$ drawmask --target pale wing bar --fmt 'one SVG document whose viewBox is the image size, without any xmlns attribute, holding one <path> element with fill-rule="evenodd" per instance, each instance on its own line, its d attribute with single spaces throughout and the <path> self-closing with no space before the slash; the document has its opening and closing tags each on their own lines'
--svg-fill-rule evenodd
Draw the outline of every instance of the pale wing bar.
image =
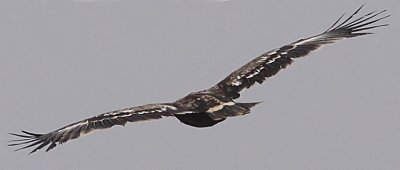
<svg viewBox="0 0 400 170">
<path fill-rule="evenodd" d="M 25 131 L 22 131 L 23 134 L 10 133 L 10 134 L 21 138 L 23 139 L 12 140 L 8 146 L 15 146 L 27 144 L 28 145 L 18 149 L 16 151 L 36 146 L 38 146 L 29 153 L 32 153 L 48 145 L 50 146 L 46 150 L 46 152 L 53 148 L 57 145 L 90 133 L 96 130 L 98 130 L 110 128 L 115 125 L 120 125 L 124 126 L 128 122 L 147 121 L 145 120 L 159 119 L 166 116 L 173 116 L 173 115 L 177 109 L 176 107 L 168 104 L 150 104 L 146 105 L 135 107 L 118 110 L 106 113 L 87 119 L 71 124 L 49 133 L 45 134 L 38 134 Z"/>
<path fill-rule="evenodd" d="M 353 19 L 363 6 L 361 6 L 348 18 L 341 22 L 343 15 L 327 30 L 319 35 L 297 41 L 266 53 L 265 53 L 249 62 L 228 76 L 211 89 L 212 90 L 216 89 L 223 92 L 226 95 L 233 99 L 240 97 L 240 91 L 251 86 L 257 82 L 261 84 L 265 79 L 274 75 L 281 70 L 285 68 L 293 62 L 292 59 L 304 56 L 323 45 L 336 42 L 341 39 L 359 36 L 372 33 L 362 31 L 373 29 L 379 27 L 387 26 L 389 24 L 373 25 L 373 24 L 381 20 L 390 16 L 391 15 L 380 16 L 387 11 L 385 10 L 378 12 L 370 12 L 356 19 Z"/>
</svg>

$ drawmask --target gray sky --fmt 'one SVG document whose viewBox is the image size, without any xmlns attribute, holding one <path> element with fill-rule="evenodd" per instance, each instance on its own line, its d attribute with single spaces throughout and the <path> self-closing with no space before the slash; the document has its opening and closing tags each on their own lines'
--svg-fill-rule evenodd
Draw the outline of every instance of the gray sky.
<svg viewBox="0 0 400 170">
<path fill-rule="evenodd" d="M 248 115 L 229 119 L 211 128 L 198 129 L 180 123 L 174 118 L 130 124 L 95 133 L 59 146 L 47 153 L 40 151 L 27 157 L 27 151 L 16 152 L 6 146 L 6 141 L 14 138 L 7 132 L 17 132 L 22 129 L 42 133 L 51 131 L 68 124 L 111 110 L 150 103 L 173 101 L 191 92 L 210 87 L 236 69 L 261 53 L 302 38 L 325 31 L 343 12 L 351 13 L 362 4 L 364 0 L 291 1 L 283 0 L 260 1 L 176 0 L 155 1 L 101 0 L 66 0 L 62 1 L 40 0 L 12 0 L 0 2 L 0 112 L 2 117 L 0 121 L 0 169 L 220 169 L 400 169 L 400 70 L 398 66 L 400 56 L 398 51 L 400 2 L 395 0 L 368 1 L 363 13 L 387 8 L 393 16 L 385 20 L 389 27 L 373 30 L 376 34 L 344 41 L 329 46 L 307 57 L 295 61 L 290 67 L 264 83 L 244 92 L 239 100 L 245 102 L 264 101 Z"/>
</svg>

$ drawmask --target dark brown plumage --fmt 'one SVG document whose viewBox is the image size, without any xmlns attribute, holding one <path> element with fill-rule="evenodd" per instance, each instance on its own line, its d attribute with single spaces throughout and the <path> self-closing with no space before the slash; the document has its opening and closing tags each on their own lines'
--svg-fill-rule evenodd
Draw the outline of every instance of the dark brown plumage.
<svg viewBox="0 0 400 170">
<path fill-rule="evenodd" d="M 260 102 L 244 103 L 238 103 L 233 100 L 240 97 L 240 93 L 243 89 L 251 87 L 255 82 L 262 83 L 267 78 L 272 76 L 292 63 L 293 59 L 305 56 L 323 45 L 333 43 L 339 40 L 363 35 L 372 34 L 364 31 L 385 26 L 388 24 L 374 25 L 373 24 L 385 18 L 389 17 L 389 15 L 381 17 L 385 11 L 377 12 L 371 12 L 356 19 L 352 18 L 362 9 L 362 6 L 348 18 L 341 22 L 343 15 L 326 31 L 318 35 L 299 40 L 279 48 L 272 50 L 257 57 L 229 75 L 220 82 L 209 89 L 192 93 L 172 103 L 167 103 L 151 104 L 123 109 L 109 112 L 68 125 L 51 132 L 44 134 L 38 134 L 25 131 L 22 131 L 23 134 L 10 133 L 11 135 L 22 138 L 10 141 L 9 146 L 27 145 L 16 150 L 20 150 L 36 146 L 30 153 L 32 153 L 48 145 L 46 152 L 60 144 L 97 130 L 109 128 L 115 125 L 124 125 L 128 122 L 146 121 L 165 117 L 174 116 L 185 124 L 196 127 L 210 127 L 225 120 L 229 117 L 244 115 L 250 113 L 250 108 L 258 104 Z"/>
</svg>

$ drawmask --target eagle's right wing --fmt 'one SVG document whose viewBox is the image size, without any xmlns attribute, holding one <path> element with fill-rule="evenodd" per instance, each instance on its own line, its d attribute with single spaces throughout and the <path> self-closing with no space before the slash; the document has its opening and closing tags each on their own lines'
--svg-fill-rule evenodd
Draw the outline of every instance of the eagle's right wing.
<svg viewBox="0 0 400 170">
<path fill-rule="evenodd" d="M 294 58 L 302 57 L 326 44 L 330 44 L 342 39 L 364 35 L 372 33 L 364 32 L 364 31 L 379 27 L 385 26 L 388 24 L 376 25 L 371 25 L 391 15 L 387 15 L 382 17 L 379 16 L 387 10 L 376 12 L 371 12 L 356 19 L 352 18 L 361 10 L 362 6 L 354 12 L 350 17 L 341 22 L 343 15 L 326 31 L 318 35 L 296 41 L 284 46 L 263 54 L 257 57 L 232 73 L 216 85 L 209 90 L 217 93 L 221 93 L 226 96 L 235 99 L 239 97 L 242 90 L 250 87 L 256 82 L 261 84 L 265 79 L 274 75 L 291 64 Z"/>
<path fill-rule="evenodd" d="M 26 144 L 28 145 L 16 150 L 24 149 L 38 145 L 39 145 L 29 153 L 32 153 L 48 145 L 50 146 L 45 150 L 48 151 L 53 148 L 57 145 L 82 136 L 88 134 L 93 131 L 98 130 L 110 128 L 115 125 L 120 125 L 124 126 L 128 122 L 147 121 L 145 120 L 159 119 L 166 116 L 172 116 L 178 109 L 174 106 L 170 104 L 150 104 L 141 106 L 128 108 L 105 113 L 97 116 L 74 123 L 61 128 L 46 134 L 38 134 L 25 131 L 21 131 L 25 134 L 9 133 L 12 135 L 23 138 L 23 139 L 12 140 L 13 143 L 7 146 L 14 146 Z"/>
</svg>

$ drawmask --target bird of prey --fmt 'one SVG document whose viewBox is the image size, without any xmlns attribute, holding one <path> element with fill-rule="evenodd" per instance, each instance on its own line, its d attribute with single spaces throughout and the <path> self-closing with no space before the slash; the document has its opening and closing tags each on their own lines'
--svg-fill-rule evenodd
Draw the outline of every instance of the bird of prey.
<svg viewBox="0 0 400 170">
<path fill-rule="evenodd" d="M 208 89 L 191 93 L 182 98 L 170 103 L 164 103 L 150 104 L 122 109 L 109 112 L 74 123 L 68 125 L 48 133 L 40 134 L 23 131 L 21 134 L 9 133 L 21 139 L 11 140 L 9 146 L 26 145 L 16 150 L 18 150 L 34 147 L 32 153 L 48 145 L 46 152 L 60 144 L 64 143 L 70 140 L 75 139 L 92 132 L 98 130 L 110 128 L 116 125 L 124 125 L 128 122 L 134 122 L 145 121 L 167 117 L 175 117 L 184 124 L 196 127 L 210 127 L 225 120 L 229 117 L 239 116 L 244 115 L 249 113 L 251 108 L 261 102 L 251 102 L 247 103 L 235 102 L 235 99 L 240 98 L 240 92 L 244 89 L 249 88 L 256 82 L 260 84 L 267 78 L 274 75 L 292 63 L 294 59 L 305 56 L 311 52 L 327 44 L 333 43 L 339 40 L 354 37 L 370 34 L 367 30 L 385 26 L 389 24 L 376 24 L 381 20 L 390 16 L 385 14 L 386 10 L 367 13 L 356 18 L 363 5 L 347 18 L 343 18 L 344 14 L 330 27 L 325 31 L 317 35 L 307 38 L 302 39 L 275 49 L 260 55 L 230 74 L 220 82 Z"/>
</svg>

